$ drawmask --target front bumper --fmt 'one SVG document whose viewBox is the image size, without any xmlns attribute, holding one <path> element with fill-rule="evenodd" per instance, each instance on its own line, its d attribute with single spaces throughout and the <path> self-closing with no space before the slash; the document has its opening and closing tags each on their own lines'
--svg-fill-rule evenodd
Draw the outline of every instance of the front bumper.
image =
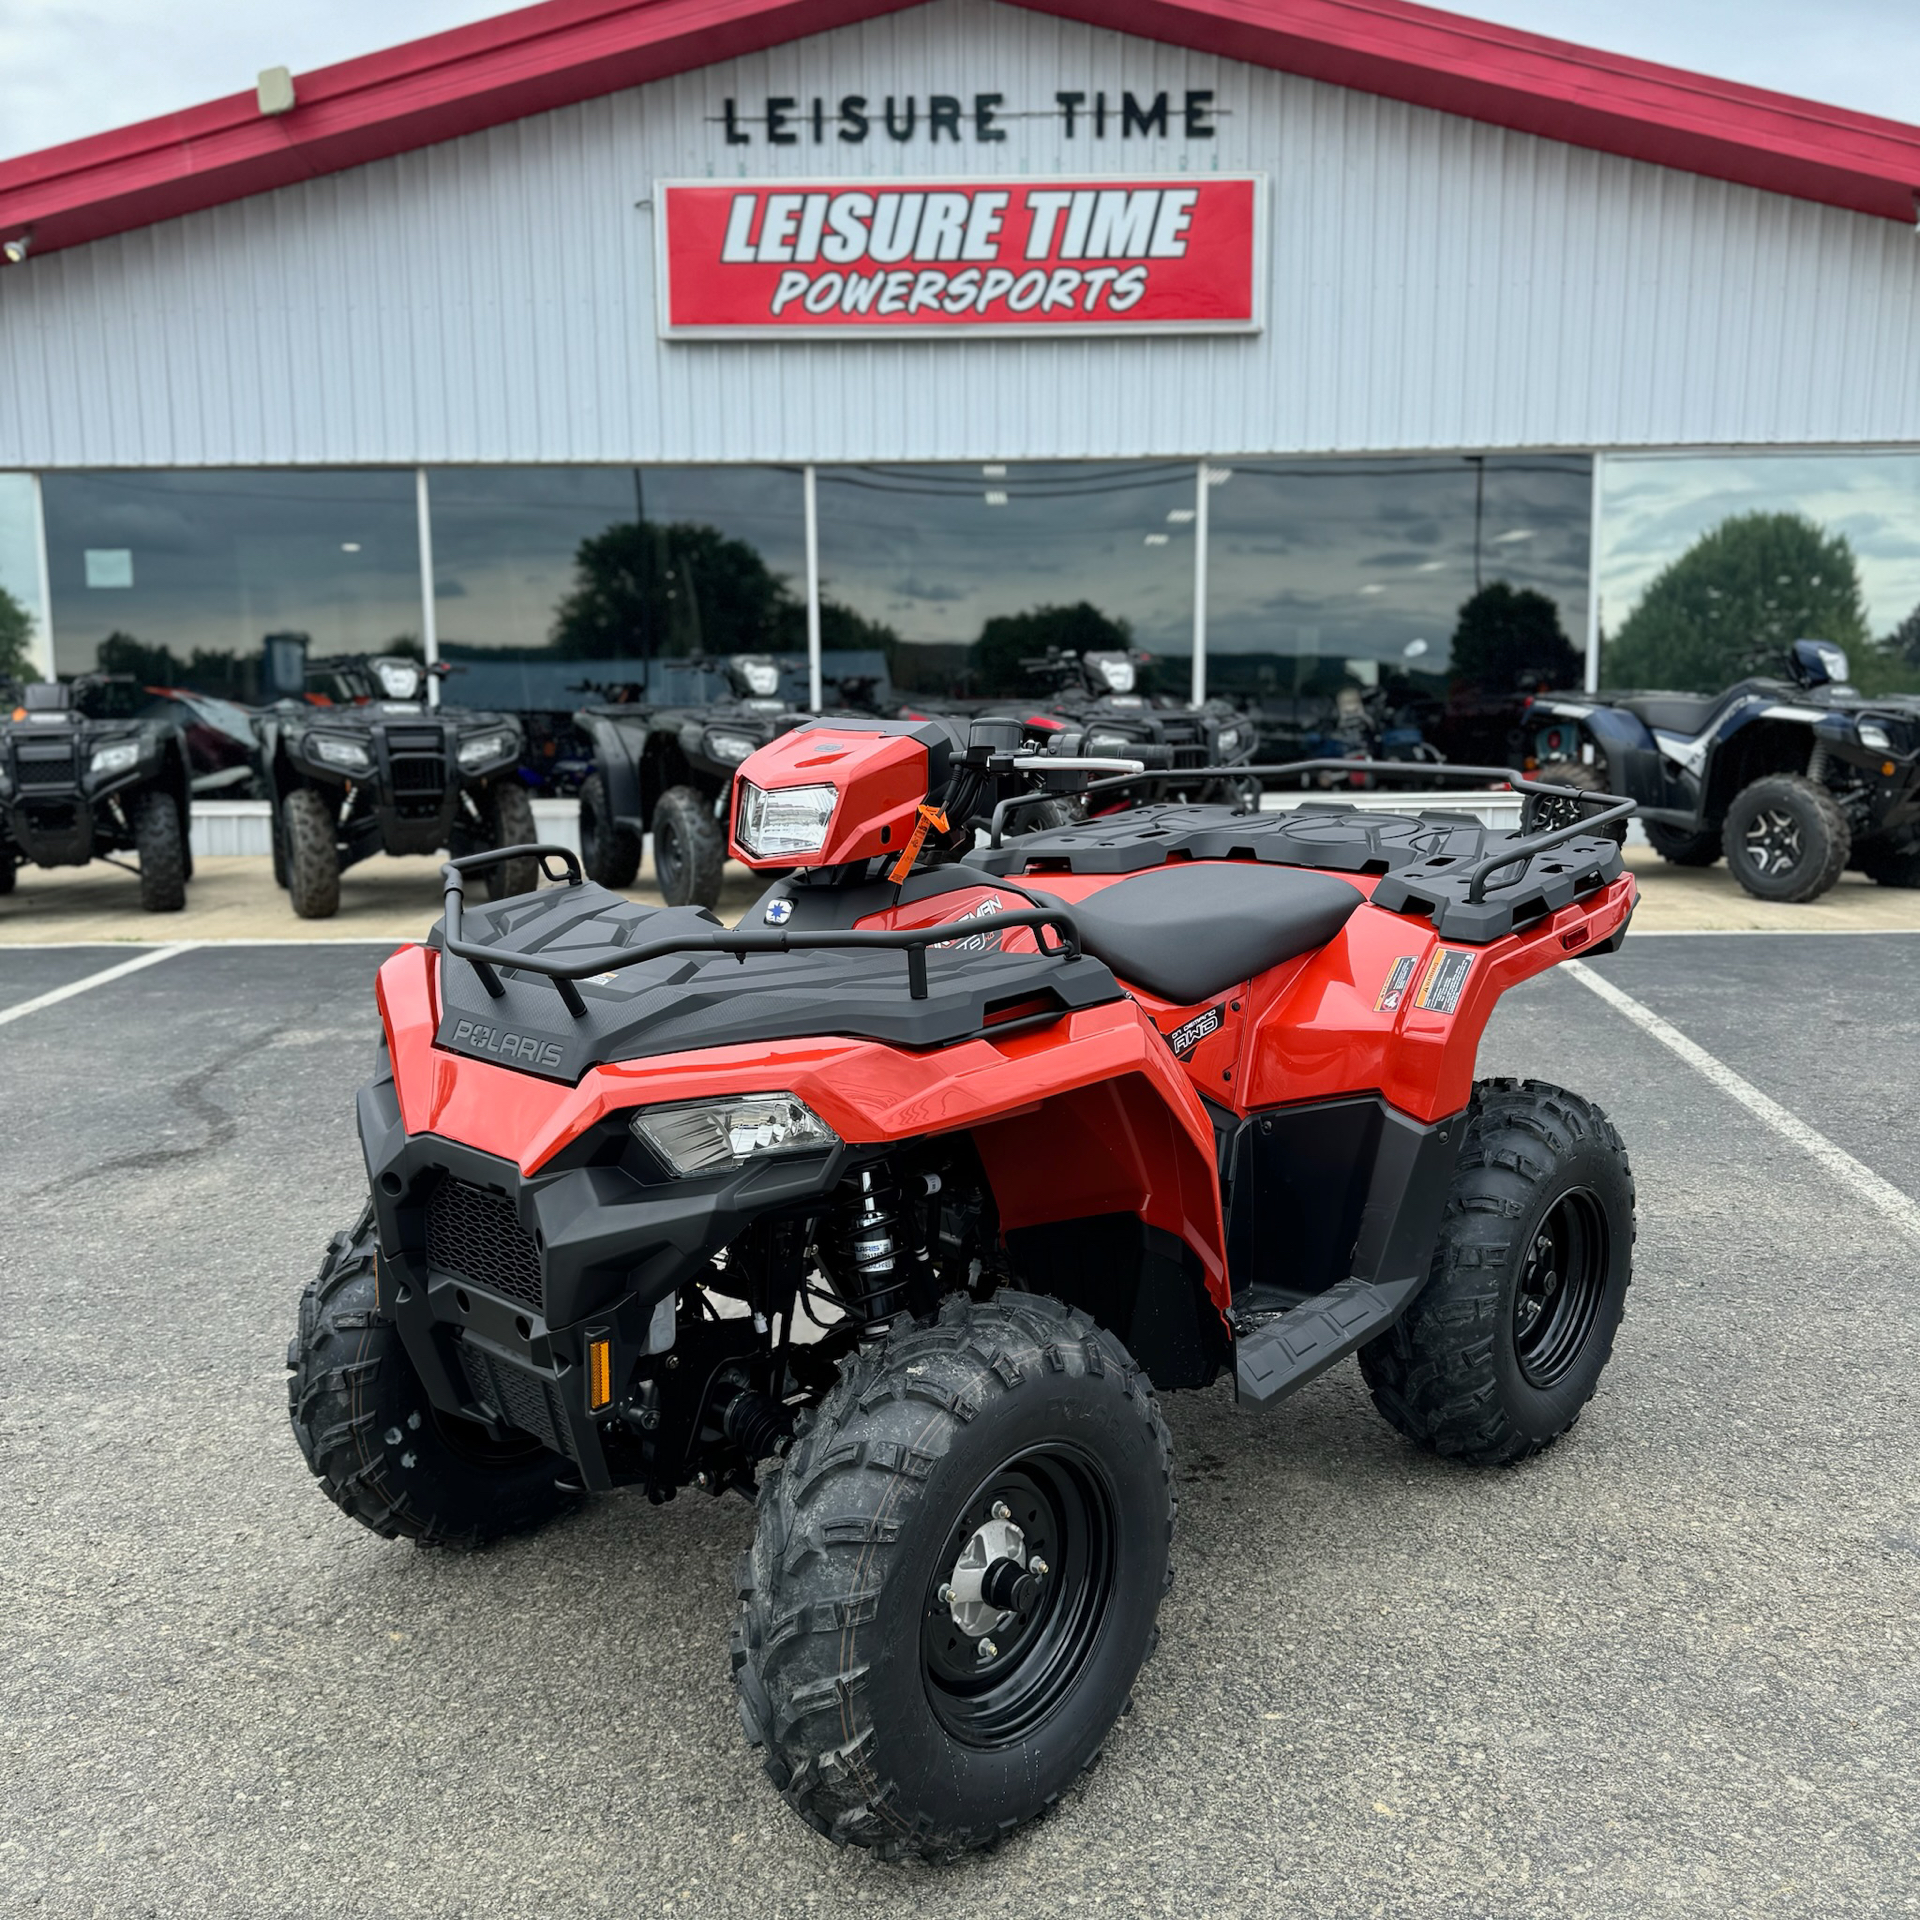
<svg viewBox="0 0 1920 1920">
<path fill-rule="evenodd" d="M 584 1486 L 604 1491 L 625 1477 L 609 1457 L 608 1434 L 638 1367 L 676 1342 L 675 1315 L 680 1289 L 710 1276 L 712 1258 L 762 1216 L 814 1212 L 842 1178 L 854 1149 L 779 1160 L 708 1178 L 669 1179 L 629 1136 L 625 1112 L 607 1116 L 531 1177 L 508 1160 L 434 1134 L 407 1134 L 390 1072 L 361 1090 L 357 1114 L 380 1239 L 380 1309 L 391 1317 L 435 1406 L 488 1427 L 529 1433 L 575 1463 Z M 605 1337 L 613 1342 L 613 1404 L 597 1414 L 588 1407 L 585 1364 L 588 1340 Z M 684 1382 L 685 1391 L 705 1393 L 705 1377 Z"/>
</svg>

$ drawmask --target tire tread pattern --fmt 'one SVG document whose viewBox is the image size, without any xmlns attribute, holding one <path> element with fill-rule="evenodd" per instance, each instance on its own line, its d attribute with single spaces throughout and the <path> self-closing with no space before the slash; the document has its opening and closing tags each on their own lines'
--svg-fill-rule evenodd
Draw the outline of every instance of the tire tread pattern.
<svg viewBox="0 0 1920 1920">
<path fill-rule="evenodd" d="M 187 855 L 180 808 L 172 794 L 161 787 L 150 787 L 141 793 L 133 808 L 134 837 L 139 859 L 139 886 L 142 907 L 149 912 L 182 911 L 186 903 Z"/>
</svg>

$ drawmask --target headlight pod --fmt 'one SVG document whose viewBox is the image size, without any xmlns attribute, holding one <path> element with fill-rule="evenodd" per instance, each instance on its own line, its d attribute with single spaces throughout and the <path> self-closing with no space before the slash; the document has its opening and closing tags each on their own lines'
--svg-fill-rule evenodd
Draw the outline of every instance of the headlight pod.
<svg viewBox="0 0 1920 1920">
<path fill-rule="evenodd" d="M 1892 738 L 1885 727 L 1869 719 L 1857 722 L 1857 736 L 1862 745 L 1875 752 L 1886 754 L 1893 750 Z"/>
<path fill-rule="evenodd" d="M 761 743 L 743 734 L 713 729 L 704 736 L 704 749 L 709 757 L 723 764 L 737 766 L 755 751 Z"/>
<path fill-rule="evenodd" d="M 1221 729 L 1217 735 L 1216 750 L 1223 758 L 1237 753 L 1250 742 L 1247 733 L 1235 726 L 1229 726 Z"/>
<path fill-rule="evenodd" d="M 94 776 L 108 776 L 127 771 L 137 765 L 141 756 L 139 741 L 127 741 L 100 746 L 93 751 L 90 761 L 90 773 Z"/>
<path fill-rule="evenodd" d="M 840 1143 L 837 1134 L 790 1093 L 748 1095 L 642 1110 L 629 1123 L 635 1137 L 654 1150 L 678 1177 L 732 1169 L 760 1159 L 827 1149 Z"/>
<path fill-rule="evenodd" d="M 461 740 L 457 750 L 458 763 L 463 770 L 472 770 L 508 755 L 515 749 L 515 737 L 509 730 L 498 729 Z"/>
<path fill-rule="evenodd" d="M 767 790 L 742 780 L 735 833 L 741 846 L 756 858 L 771 859 L 820 851 L 824 847 L 838 795 L 835 786 L 824 785 Z"/>
<path fill-rule="evenodd" d="M 323 734 L 309 734 L 305 745 L 309 756 L 320 763 L 346 771 L 363 772 L 370 770 L 372 763 L 371 754 L 365 745 L 348 738 Z"/>
</svg>

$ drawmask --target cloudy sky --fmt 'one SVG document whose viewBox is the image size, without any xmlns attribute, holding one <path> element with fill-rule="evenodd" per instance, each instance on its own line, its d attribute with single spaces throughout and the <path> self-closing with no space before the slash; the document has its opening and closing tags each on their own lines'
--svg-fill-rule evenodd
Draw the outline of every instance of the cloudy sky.
<svg viewBox="0 0 1920 1920">
<path fill-rule="evenodd" d="M 295 73 L 507 10 L 486 0 L 330 0 L 326 7 L 269 7 L 247 0 L 0 0 L 0 157 L 30 151 L 251 87 L 260 68 L 287 64 Z M 1526 29 L 1904 119 L 1920 121 L 1920 7 L 1911 0 L 1539 0 L 1483 0 L 1471 13 Z"/>
</svg>

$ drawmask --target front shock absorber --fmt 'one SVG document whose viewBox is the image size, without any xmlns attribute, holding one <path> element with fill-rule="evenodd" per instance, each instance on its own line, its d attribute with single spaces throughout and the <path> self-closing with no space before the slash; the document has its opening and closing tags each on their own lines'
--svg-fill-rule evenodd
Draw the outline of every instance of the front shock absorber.
<svg viewBox="0 0 1920 1920">
<path fill-rule="evenodd" d="M 870 1325 L 887 1320 L 908 1308 L 908 1281 L 920 1257 L 901 1203 L 900 1188 L 886 1167 L 864 1167 L 843 1186 L 839 1205 L 827 1223 L 818 1250 L 837 1291 L 851 1313 Z"/>
</svg>

